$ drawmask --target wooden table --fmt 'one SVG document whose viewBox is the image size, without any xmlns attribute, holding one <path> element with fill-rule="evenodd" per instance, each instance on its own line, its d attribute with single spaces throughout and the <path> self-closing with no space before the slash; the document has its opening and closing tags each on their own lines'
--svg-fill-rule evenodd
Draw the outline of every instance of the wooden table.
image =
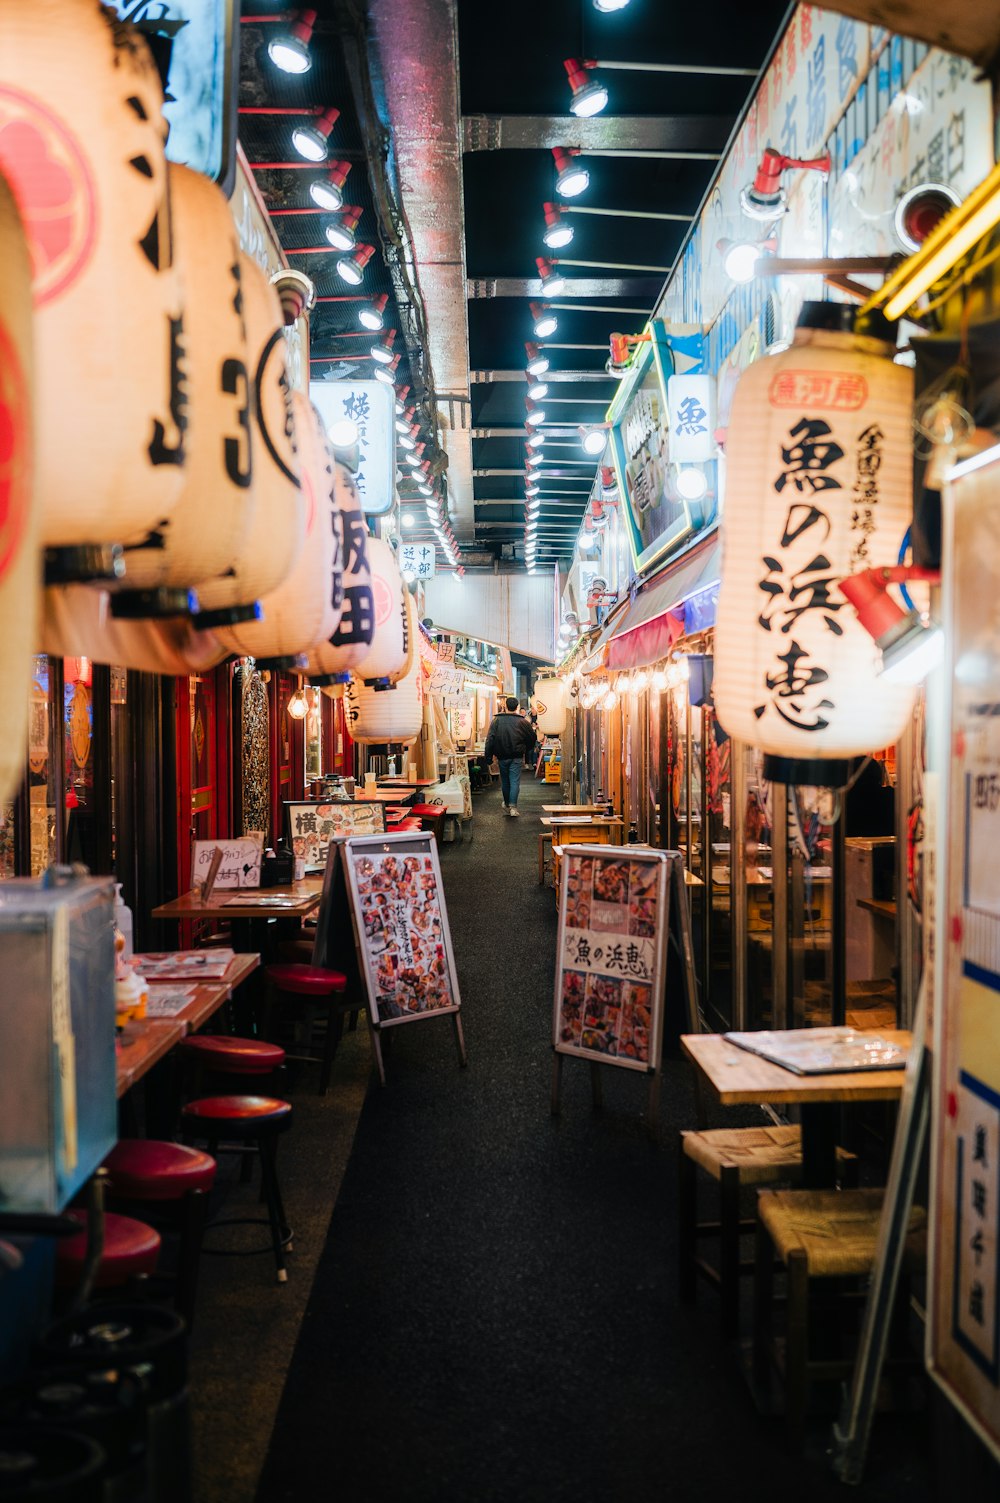
<svg viewBox="0 0 1000 1503">
<path fill-rule="evenodd" d="M 719 1034 L 682 1035 L 681 1045 L 719 1102 L 724 1106 L 767 1103 L 800 1105 L 802 1116 L 803 1184 L 808 1188 L 822 1188 L 834 1185 L 838 1107 L 848 1103 L 899 1100 L 906 1074 L 903 1069 L 799 1075 L 732 1044 Z M 878 1029 L 877 1034 L 888 1041 L 908 1045 L 912 1039 L 909 1031 Z"/>
<path fill-rule="evenodd" d="M 375 793 L 366 793 L 360 789 L 355 793 L 355 802 L 369 802 L 385 804 L 392 804 L 399 803 L 404 790 L 397 788 L 393 790 L 376 788 Z"/>
<path fill-rule="evenodd" d="M 543 813 L 547 815 L 606 815 L 606 805 L 575 805 L 561 804 L 551 805 L 547 804 L 542 806 Z"/>
<path fill-rule="evenodd" d="M 559 848 L 563 845 L 585 843 L 608 845 L 612 844 L 612 831 L 623 828 L 623 820 L 619 817 L 604 815 L 595 816 L 570 816 L 567 820 L 557 815 L 540 819 L 542 826 L 552 830 L 553 866 L 553 884 L 558 890 L 559 872 Z M 545 830 L 539 836 L 539 867 L 543 867 L 543 843 Z"/>
<path fill-rule="evenodd" d="M 260 966 L 260 955 L 244 953 L 235 955 L 221 979 L 201 983 L 183 1010 L 171 1018 L 150 1018 L 135 1020 L 125 1026 L 116 1048 L 116 1094 L 119 1099 L 145 1075 L 186 1035 L 197 1030 L 229 1000 L 233 991 Z M 178 979 L 177 986 L 191 983 Z"/>
<path fill-rule="evenodd" d="M 386 777 L 377 779 L 377 788 L 382 789 L 408 789 L 416 791 L 430 787 L 435 786 L 438 780 L 433 778 L 411 780 L 401 777 Z"/>
<path fill-rule="evenodd" d="M 856 901 L 857 906 L 883 918 L 895 921 L 897 914 L 897 906 L 896 901 L 859 898 Z"/>
</svg>

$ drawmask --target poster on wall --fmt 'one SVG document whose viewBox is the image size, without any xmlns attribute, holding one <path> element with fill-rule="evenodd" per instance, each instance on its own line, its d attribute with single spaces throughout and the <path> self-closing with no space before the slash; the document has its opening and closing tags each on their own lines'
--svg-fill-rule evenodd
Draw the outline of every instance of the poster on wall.
<svg viewBox="0 0 1000 1503">
<path fill-rule="evenodd" d="M 421 543 L 403 543 L 399 546 L 397 563 L 404 579 L 423 580 L 433 578 L 436 571 L 436 549 L 432 544 Z"/>
<path fill-rule="evenodd" d="M 304 861 L 307 872 L 324 871 L 330 842 L 340 836 L 376 834 L 384 830 L 384 807 L 378 803 L 286 801 L 284 805 L 286 834 L 295 859 Z"/>
<path fill-rule="evenodd" d="M 574 845 L 565 849 L 562 862 L 553 1021 L 553 1046 L 556 1052 L 646 1072 L 658 1069 L 662 1028 L 666 943 L 669 925 L 669 856 L 661 851 Z"/>
<path fill-rule="evenodd" d="M 946 580 L 944 627 L 950 654 L 941 677 L 951 686 L 948 753 L 949 777 L 944 820 L 944 910 L 935 930 L 939 947 L 934 1015 L 933 1193 L 930 1208 L 930 1294 L 927 1361 L 934 1377 L 992 1450 L 1000 1458 L 1000 1000 L 1000 878 L 996 855 L 1000 824 L 1000 621 L 982 603 L 994 599 L 1000 559 L 1000 447 L 953 470 L 945 497 L 946 547 L 953 566 Z"/>
</svg>

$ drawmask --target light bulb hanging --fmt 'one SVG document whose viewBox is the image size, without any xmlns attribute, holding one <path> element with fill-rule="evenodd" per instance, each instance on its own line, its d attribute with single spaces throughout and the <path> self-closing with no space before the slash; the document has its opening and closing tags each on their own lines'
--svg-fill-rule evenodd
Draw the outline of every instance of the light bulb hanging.
<svg viewBox="0 0 1000 1503">
<path fill-rule="evenodd" d="M 543 207 L 546 228 L 543 234 L 544 243 L 551 249 L 560 249 L 568 245 L 574 237 L 574 231 L 573 227 L 563 222 L 559 207 L 551 202 L 544 202 Z"/>
</svg>

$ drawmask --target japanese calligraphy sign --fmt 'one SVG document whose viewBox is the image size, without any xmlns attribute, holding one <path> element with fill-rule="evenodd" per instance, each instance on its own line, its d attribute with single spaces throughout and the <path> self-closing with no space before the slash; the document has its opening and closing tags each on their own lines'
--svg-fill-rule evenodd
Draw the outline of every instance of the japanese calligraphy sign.
<svg viewBox="0 0 1000 1503">
<path fill-rule="evenodd" d="M 398 552 L 399 567 L 404 579 L 424 580 L 434 577 L 436 570 L 436 550 L 433 545 L 425 543 L 402 543 Z"/>
<path fill-rule="evenodd" d="M 675 375 L 669 377 L 667 383 L 671 456 L 678 463 L 706 463 L 714 457 L 715 449 L 714 428 L 714 380 L 708 375 Z"/>
<path fill-rule="evenodd" d="M 384 830 L 384 810 L 382 804 L 367 802 L 360 803 L 338 802 L 319 803 L 302 801 L 285 803 L 286 832 L 294 857 L 304 861 L 307 870 L 324 870 L 329 842 L 337 837 L 358 834 L 374 834 Z"/>
<path fill-rule="evenodd" d="M 213 886 L 218 889 L 259 888 L 260 884 L 263 841 L 259 835 L 224 839 L 195 840 L 192 844 L 192 888 L 204 885 L 216 849 L 221 847 L 222 857 Z"/>
<path fill-rule="evenodd" d="M 310 398 L 318 409 L 327 428 L 346 419 L 355 422 L 359 435 L 359 461 L 355 479 L 363 510 L 367 515 L 379 515 L 389 511 L 394 503 L 395 443 L 393 387 L 381 382 L 360 380 L 344 382 L 319 381 L 310 383 Z"/>
<path fill-rule="evenodd" d="M 946 559 L 945 633 L 951 656 L 941 675 L 950 692 L 943 842 L 945 868 L 938 904 L 936 988 L 934 1004 L 933 1192 L 930 1221 L 930 1299 L 927 1354 L 933 1375 L 993 1450 L 1000 1457 L 1000 903 L 998 899 L 996 823 L 1000 772 L 1000 631 L 995 603 L 1000 554 L 1000 449 L 996 448 L 954 470 L 945 495 Z"/>
<path fill-rule="evenodd" d="M 437 851 L 432 834 L 347 839 L 343 849 L 358 950 L 367 991 L 371 1021 L 376 1028 L 460 1010 L 461 1005 Z"/>
<path fill-rule="evenodd" d="M 842 332 L 803 327 L 790 351 L 753 364 L 739 377 L 727 434 L 727 499 L 722 521 L 723 563 L 717 630 L 714 690 L 719 717 L 726 731 L 776 758 L 844 759 L 896 741 L 910 713 L 913 689 L 881 679 L 879 651 L 840 592 L 840 579 L 875 566 L 895 563 L 911 517 L 911 374 L 878 352 L 886 347 Z M 828 305 L 806 303 L 804 318 L 822 320 Z"/>
<path fill-rule="evenodd" d="M 555 1051 L 644 1071 L 658 1069 L 662 1026 L 665 951 L 669 916 L 667 856 L 660 851 L 580 845 L 565 848 L 562 861 L 553 1022 Z"/>
</svg>

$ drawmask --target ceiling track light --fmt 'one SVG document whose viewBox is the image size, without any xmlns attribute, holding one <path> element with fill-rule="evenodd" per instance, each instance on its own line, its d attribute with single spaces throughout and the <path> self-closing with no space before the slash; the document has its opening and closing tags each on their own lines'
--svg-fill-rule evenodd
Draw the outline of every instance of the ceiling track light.
<svg viewBox="0 0 1000 1503">
<path fill-rule="evenodd" d="M 343 160 L 337 160 L 330 165 L 323 176 L 315 179 L 309 184 L 309 193 L 313 201 L 320 209 L 332 212 L 340 210 L 343 205 L 343 191 L 346 179 L 351 169 L 351 164 Z"/>
<path fill-rule="evenodd" d="M 577 164 L 573 159 L 579 155 L 579 148 L 553 147 L 552 151 L 557 175 L 556 182 L 556 192 L 563 197 L 575 197 L 584 192 L 589 185 L 589 173 L 587 169 Z"/>
<path fill-rule="evenodd" d="M 545 442 L 545 435 L 537 430 L 532 432 L 526 441 L 528 447 L 534 449 L 540 448 Z"/>
<path fill-rule="evenodd" d="M 531 342 L 526 342 L 524 346 L 527 358 L 526 370 L 530 376 L 539 376 L 549 369 L 550 363 L 548 355 L 540 350 L 538 344 Z"/>
<path fill-rule="evenodd" d="M 324 161 L 327 157 L 329 148 L 328 141 L 341 112 L 333 106 L 320 111 L 316 119 L 312 124 L 296 127 L 292 134 L 292 145 L 302 158 L 308 161 L 315 162 Z"/>
<path fill-rule="evenodd" d="M 394 405 L 397 416 L 403 414 L 407 405 L 406 400 L 410 391 L 410 387 L 406 385 L 395 389 L 395 401 Z"/>
<path fill-rule="evenodd" d="M 341 217 L 324 225 L 324 234 L 330 245 L 336 249 L 348 252 L 355 248 L 356 240 L 355 232 L 363 211 L 359 206 L 349 205 L 345 206 Z"/>
<path fill-rule="evenodd" d="M 397 353 L 389 365 L 376 365 L 374 373 L 376 379 L 383 383 L 391 386 L 394 382 L 395 373 L 400 361 L 400 357 Z"/>
<path fill-rule="evenodd" d="M 529 372 L 525 372 L 528 385 L 527 396 L 534 401 L 538 401 L 545 397 L 549 389 L 547 383 L 533 376 Z"/>
<path fill-rule="evenodd" d="M 279 34 L 268 43 L 267 49 L 270 59 L 280 70 L 290 74 L 300 75 L 309 71 L 311 64 L 309 47 L 314 29 L 317 12 L 311 8 L 291 13 L 294 18 L 288 30 Z"/>
<path fill-rule="evenodd" d="M 544 257 L 536 257 L 536 264 L 541 284 L 541 290 L 543 297 L 552 297 L 557 296 L 565 290 L 565 280 L 550 260 Z"/>
<path fill-rule="evenodd" d="M 415 423 L 416 411 L 415 406 L 410 405 L 403 410 L 403 412 L 396 417 L 395 422 L 396 431 L 400 434 L 408 434 L 411 430 L 411 425 Z"/>
<path fill-rule="evenodd" d="M 543 234 L 544 243 L 551 249 L 562 249 L 571 242 L 574 236 L 574 229 L 570 226 L 563 223 L 560 209 L 556 204 L 546 201 L 543 205 L 543 210 L 546 228 Z"/>
<path fill-rule="evenodd" d="M 536 339 L 545 339 L 557 331 L 559 321 L 546 303 L 531 301 L 528 306 L 533 320 L 533 331 Z"/>
<path fill-rule="evenodd" d="M 375 253 L 375 247 L 368 244 L 356 245 L 351 254 L 340 259 L 336 264 L 336 270 L 341 279 L 351 285 L 360 285 L 363 280 L 364 270 L 368 262 Z"/>
<path fill-rule="evenodd" d="M 593 0 L 594 9 L 603 14 L 609 14 L 617 12 L 625 8 L 630 2 L 630 0 Z"/>
<path fill-rule="evenodd" d="M 571 92 L 570 111 L 579 118 L 587 118 L 597 114 L 604 110 L 608 103 L 608 93 L 606 87 L 596 79 L 588 79 L 587 71 L 597 67 L 596 61 L 587 59 L 567 58 L 564 63 Z"/>
<path fill-rule="evenodd" d="M 743 213 L 751 218 L 770 223 L 787 213 L 787 196 L 781 180 L 783 172 L 792 169 L 814 170 L 829 178 L 831 159 L 829 151 L 814 159 L 800 159 L 783 155 L 772 147 L 766 147 L 752 181 L 740 191 L 740 205 Z"/>
<path fill-rule="evenodd" d="M 418 423 L 413 423 L 405 432 L 401 432 L 398 437 L 398 443 L 405 451 L 414 451 L 417 443 L 417 437 L 420 431 Z"/>
<path fill-rule="evenodd" d="M 405 456 L 407 464 L 414 469 L 420 469 L 425 462 L 423 459 L 423 454 L 426 444 L 422 442 L 415 445 L 412 452 Z"/>
<path fill-rule="evenodd" d="M 371 346 L 370 353 L 373 359 L 380 364 L 387 365 L 391 363 L 393 356 L 392 348 L 397 332 L 394 327 L 385 331 L 380 340 Z"/>
<path fill-rule="evenodd" d="M 545 421 L 545 411 L 529 398 L 526 401 L 526 417 L 525 421 L 527 426 L 532 427 L 538 426 Z"/>
<path fill-rule="evenodd" d="M 364 328 L 374 331 L 382 330 L 384 324 L 384 315 L 389 296 L 385 293 L 380 293 L 358 311 L 359 321 Z"/>
<path fill-rule="evenodd" d="M 608 440 L 608 424 L 600 424 L 587 427 L 581 426 L 579 430 L 581 438 L 581 443 L 585 453 L 596 458 L 604 454 Z"/>
</svg>

